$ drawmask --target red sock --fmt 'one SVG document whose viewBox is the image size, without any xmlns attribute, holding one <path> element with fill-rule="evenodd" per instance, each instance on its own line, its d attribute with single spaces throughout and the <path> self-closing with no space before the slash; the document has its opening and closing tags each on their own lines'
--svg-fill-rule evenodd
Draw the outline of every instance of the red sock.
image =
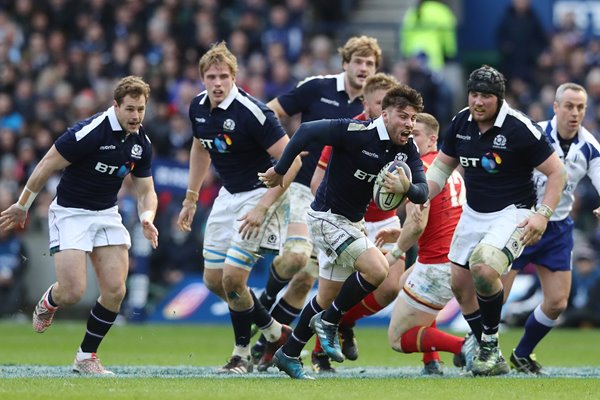
<svg viewBox="0 0 600 400">
<path fill-rule="evenodd" d="M 320 341 L 317 335 L 315 335 L 315 345 L 313 351 L 313 352 L 318 353 L 323 353 L 323 349 L 322 349 Z"/>
<path fill-rule="evenodd" d="M 424 364 L 428 364 L 429 362 L 436 361 L 440 362 L 441 360 L 438 352 L 424 352 L 423 355 L 423 362 Z M 436 320 L 434 320 L 430 326 L 430 327 L 435 328 L 437 327 Z"/>
<path fill-rule="evenodd" d="M 340 326 L 346 326 L 353 327 L 358 319 L 363 317 L 372 315 L 376 313 L 385 307 L 377 302 L 374 296 L 373 291 L 366 296 L 366 297 L 344 314 L 340 322 Z"/>
<path fill-rule="evenodd" d="M 423 353 L 423 357 L 422 359 L 424 364 L 428 364 L 429 362 L 436 361 L 440 362 L 441 360 L 438 352 L 425 352 Z"/>
<path fill-rule="evenodd" d="M 460 352 L 464 339 L 459 337 L 448 334 L 435 328 L 430 327 L 416 326 L 404 333 L 401 338 L 401 346 L 404 353 L 422 352 L 443 351 L 450 352 L 455 354 Z"/>
</svg>

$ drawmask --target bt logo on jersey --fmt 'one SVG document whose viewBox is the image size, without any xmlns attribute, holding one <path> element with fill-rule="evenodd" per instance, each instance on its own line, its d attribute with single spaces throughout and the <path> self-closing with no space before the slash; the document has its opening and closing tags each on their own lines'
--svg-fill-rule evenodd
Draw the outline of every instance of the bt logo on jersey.
<svg viewBox="0 0 600 400">
<path fill-rule="evenodd" d="M 369 182 L 371 182 L 375 180 L 377 176 L 377 174 L 370 174 L 359 169 L 357 169 L 354 174 L 354 178 L 355 176 L 357 179 Z"/>
<path fill-rule="evenodd" d="M 120 177 L 124 177 L 134 169 L 135 165 L 133 162 L 127 162 L 123 165 L 119 167 L 105 164 L 99 161 L 94 168 L 98 172 L 107 174 L 112 175 L 116 172 L 116 176 Z"/>
<path fill-rule="evenodd" d="M 462 166 L 466 168 L 471 167 L 477 167 L 479 164 L 479 158 L 475 158 L 469 157 L 459 156 L 459 161 L 461 165 Z"/>
<path fill-rule="evenodd" d="M 495 174 L 499 172 L 498 167 L 502 162 L 502 158 L 497 153 L 493 152 L 487 152 L 480 158 L 459 156 L 459 161 L 461 165 L 466 168 L 473 167 L 477 167 L 481 166 L 485 171 L 491 174 Z"/>
<path fill-rule="evenodd" d="M 215 150 L 221 153 L 225 153 L 229 152 L 229 149 L 233 143 L 229 135 L 225 134 L 218 134 L 214 140 L 201 138 L 199 139 L 203 147 L 208 150 Z"/>
<path fill-rule="evenodd" d="M 482 167 L 489 173 L 494 174 L 499 172 L 497 168 L 502 162 L 501 157 L 497 153 L 491 152 L 487 152 L 482 156 L 481 163 Z"/>
</svg>

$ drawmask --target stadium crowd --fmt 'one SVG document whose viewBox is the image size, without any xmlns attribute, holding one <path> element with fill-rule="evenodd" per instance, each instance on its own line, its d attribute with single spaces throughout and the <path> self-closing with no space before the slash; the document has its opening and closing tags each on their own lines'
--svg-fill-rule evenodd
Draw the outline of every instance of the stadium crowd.
<svg viewBox="0 0 600 400">
<path fill-rule="evenodd" d="M 13 203 L 37 163 L 56 139 L 73 123 L 103 109 L 111 100 L 113 85 L 126 74 L 141 76 L 152 88 L 145 124 L 150 134 L 157 158 L 187 165 L 193 136 L 187 115 L 190 102 L 203 88 L 199 78 L 197 61 L 215 41 L 225 40 L 240 64 L 236 84 L 265 103 L 290 89 L 307 76 L 337 73 L 341 64 L 335 50 L 346 38 L 336 36 L 335 24 L 347 17 L 356 0 L 313 2 L 306 0 L 133 0 L 122 2 L 107 0 L 0 1 L 0 204 Z M 525 111 L 535 122 L 551 118 L 555 88 L 567 81 L 583 84 L 589 95 L 588 113 L 584 124 L 597 138 L 600 131 L 600 38 L 578 28 L 572 14 L 567 14 L 552 31 L 536 36 L 539 49 L 536 58 L 524 70 L 507 71 L 508 84 L 506 98 L 513 107 Z M 156 222 L 161 234 L 160 248 L 153 254 L 132 254 L 132 269 L 145 263 L 151 281 L 164 285 L 175 283 L 186 272 L 201 272 L 203 262 L 200 247 L 203 238 L 178 231 L 175 226 L 182 195 L 168 190 L 159 191 L 159 211 Z M 442 118 L 427 102 L 427 94 L 442 85 L 423 57 L 384 60 L 382 69 L 395 75 L 398 80 L 412 84 L 425 95 L 425 111 Z M 588 180 L 579 185 L 573 214 L 579 239 L 593 249 L 600 248 L 600 230 L 590 212 L 599 205 L 598 196 Z M 52 178 L 38 197 L 25 230 L 0 238 L 1 250 L 7 252 L 16 247 L 3 245 L 7 240 L 19 241 L 25 231 L 42 227 L 58 181 L 57 176 Z M 220 186 L 217 175 L 212 173 L 204 182 L 194 224 L 202 226 Z M 124 222 L 133 232 L 137 218 L 130 186 L 125 185 L 120 198 Z M 521 46 L 526 40 L 498 35 L 502 49 Z M 297 117 L 283 122 L 287 132 L 293 132 L 300 121 Z M 0 269 L 0 288 L 13 272 Z M 15 262 L 14 279 L 23 277 L 21 263 Z M 452 115 L 465 105 L 455 103 L 448 114 Z M 598 254 L 593 254 L 594 265 L 598 264 Z"/>
</svg>

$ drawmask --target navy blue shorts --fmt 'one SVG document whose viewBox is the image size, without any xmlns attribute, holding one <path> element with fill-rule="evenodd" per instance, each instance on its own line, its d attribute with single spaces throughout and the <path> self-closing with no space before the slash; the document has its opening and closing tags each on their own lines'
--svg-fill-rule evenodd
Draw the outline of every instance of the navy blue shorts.
<svg viewBox="0 0 600 400">
<path fill-rule="evenodd" d="M 544 234 L 539 242 L 532 246 L 527 246 L 520 257 L 513 262 L 512 269 L 518 270 L 522 270 L 527 264 L 532 263 L 546 267 L 551 271 L 568 271 L 572 269 L 573 230 L 574 226 L 572 219 L 569 217 L 561 221 L 550 221 Z"/>
</svg>

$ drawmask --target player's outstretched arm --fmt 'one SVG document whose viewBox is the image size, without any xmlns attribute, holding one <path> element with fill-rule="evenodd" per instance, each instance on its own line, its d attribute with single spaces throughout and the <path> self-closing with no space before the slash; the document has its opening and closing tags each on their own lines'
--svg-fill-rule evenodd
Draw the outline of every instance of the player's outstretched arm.
<svg viewBox="0 0 600 400">
<path fill-rule="evenodd" d="M 426 227 L 428 222 L 430 206 L 429 200 L 423 205 L 419 204 L 407 203 L 406 209 L 407 213 L 407 217 L 404 223 L 399 237 L 392 251 L 389 252 L 386 256 L 390 264 L 396 261 L 400 257 L 409 249 L 416 244 Z"/>
<path fill-rule="evenodd" d="M 260 180 L 268 187 L 274 187 L 282 184 L 283 177 L 297 160 L 297 158 L 307 146 L 310 143 L 315 142 L 324 144 L 328 144 L 331 120 L 321 120 L 302 123 L 285 147 L 285 149 L 282 154 L 276 165 L 265 172 L 258 174 Z"/>
<path fill-rule="evenodd" d="M 431 166 L 427 169 L 426 177 L 429 189 L 429 199 L 433 198 L 440 193 L 453 171 L 459 164 L 458 159 L 446 155 L 443 151 L 439 151 Z"/>
<path fill-rule="evenodd" d="M 70 163 L 58 151 L 54 144 L 37 165 L 28 180 L 23 191 L 19 197 L 18 201 L 0 214 L 0 229 L 7 230 L 12 229 L 19 226 L 23 229 L 26 219 L 28 210 L 39 192 L 44 186 L 51 175 L 67 167 Z"/>
</svg>

